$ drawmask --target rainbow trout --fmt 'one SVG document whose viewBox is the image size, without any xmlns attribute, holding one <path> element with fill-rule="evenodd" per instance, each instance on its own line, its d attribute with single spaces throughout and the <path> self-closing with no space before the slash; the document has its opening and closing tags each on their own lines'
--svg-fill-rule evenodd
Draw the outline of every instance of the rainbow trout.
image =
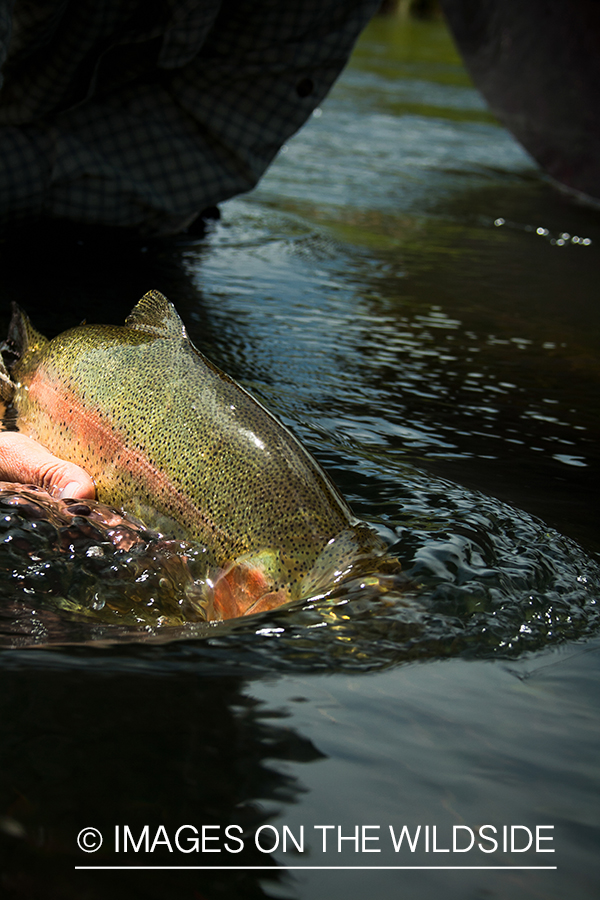
<svg viewBox="0 0 600 900">
<path fill-rule="evenodd" d="M 6 344 L 18 357 L 11 369 L 18 429 L 46 446 L 53 454 L 82 466 L 96 481 L 98 501 L 137 516 L 148 526 L 170 536 L 195 542 L 205 548 L 205 575 L 201 605 L 206 619 L 224 619 L 266 610 L 324 592 L 354 571 L 357 560 L 385 555 L 386 546 L 368 526 L 358 522 L 324 471 L 291 433 L 250 394 L 208 360 L 193 346 L 173 305 L 160 293 L 150 290 L 134 308 L 123 326 L 81 325 L 49 341 L 33 329 L 26 315 L 16 307 Z"/>
</svg>

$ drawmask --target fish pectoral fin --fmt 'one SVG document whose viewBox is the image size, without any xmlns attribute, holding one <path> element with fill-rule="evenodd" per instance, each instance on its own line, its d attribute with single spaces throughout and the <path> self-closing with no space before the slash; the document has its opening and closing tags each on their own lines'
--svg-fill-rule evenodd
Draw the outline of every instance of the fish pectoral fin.
<svg viewBox="0 0 600 900">
<path fill-rule="evenodd" d="M 137 497 L 133 497 L 124 501 L 122 505 L 122 511 L 128 516 L 132 516 L 151 531 L 157 531 L 162 535 L 166 535 L 176 538 L 180 538 L 185 537 L 185 533 L 181 526 L 173 519 Z"/>
<path fill-rule="evenodd" d="M 282 587 L 278 587 L 274 580 L 272 571 L 275 554 L 269 551 L 255 556 L 250 555 L 239 558 L 217 572 L 208 582 L 207 620 L 212 621 L 224 620 L 266 611 L 279 607 L 290 601 L 290 592 Z"/>
</svg>

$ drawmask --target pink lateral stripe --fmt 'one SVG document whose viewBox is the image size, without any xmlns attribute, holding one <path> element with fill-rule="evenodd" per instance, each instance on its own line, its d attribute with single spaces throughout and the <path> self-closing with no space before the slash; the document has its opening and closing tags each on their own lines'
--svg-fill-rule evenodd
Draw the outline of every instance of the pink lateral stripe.
<svg viewBox="0 0 600 900">
<path fill-rule="evenodd" d="M 165 496 L 177 498 L 176 511 L 181 512 L 184 522 L 186 513 L 190 517 L 199 519 L 209 532 L 216 533 L 231 543 L 231 537 L 191 501 L 181 491 L 163 472 L 155 467 L 149 460 L 128 447 L 123 436 L 116 427 L 110 426 L 100 413 L 86 407 L 75 393 L 67 394 L 62 385 L 44 378 L 44 374 L 38 370 L 28 387 L 29 398 L 56 419 L 66 421 L 75 436 L 92 448 L 95 444 L 107 449 L 105 454 L 108 458 L 119 459 L 125 450 L 125 458 L 131 462 L 127 470 L 132 479 L 139 484 L 147 483 Z"/>
</svg>

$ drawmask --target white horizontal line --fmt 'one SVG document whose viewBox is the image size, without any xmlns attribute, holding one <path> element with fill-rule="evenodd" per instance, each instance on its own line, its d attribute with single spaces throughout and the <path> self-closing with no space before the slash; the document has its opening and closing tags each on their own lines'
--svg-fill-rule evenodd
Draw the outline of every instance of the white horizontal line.
<svg viewBox="0 0 600 900">
<path fill-rule="evenodd" d="M 174 870 L 249 871 L 262 870 L 267 871 L 290 870 L 395 870 L 522 870 L 556 870 L 558 866 L 508 866 L 504 865 L 494 866 L 490 865 L 476 866 L 409 866 L 311 866 L 307 865 L 291 866 L 172 866 L 114 865 L 83 865 L 75 866 L 75 870 Z"/>
</svg>

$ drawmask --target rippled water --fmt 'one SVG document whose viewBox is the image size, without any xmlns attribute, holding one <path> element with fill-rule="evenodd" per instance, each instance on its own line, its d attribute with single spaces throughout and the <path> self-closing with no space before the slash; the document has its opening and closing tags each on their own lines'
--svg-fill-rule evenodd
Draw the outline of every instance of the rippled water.
<svg viewBox="0 0 600 900">
<path fill-rule="evenodd" d="M 379 20 L 369 28 L 336 89 L 253 194 L 226 204 L 204 240 L 118 251 L 89 239 L 61 251 L 45 241 L 25 247 L 38 264 L 35 272 L 13 253 L 5 255 L 4 299 L 21 302 L 42 332 L 55 333 L 82 319 L 120 322 L 142 293 L 157 287 L 175 302 L 197 346 L 280 416 L 325 466 L 355 510 L 382 534 L 402 562 L 409 585 L 351 583 L 334 598 L 240 622 L 172 627 L 118 625 L 81 615 L 16 584 L 12 571 L 26 572 L 29 556 L 1 556 L 0 822 L 3 886 L 10 897 L 175 897 L 390 897 L 407 890 L 420 897 L 564 897 L 591 898 L 597 894 L 598 789 L 597 636 L 600 572 L 598 530 L 598 218 L 555 194 L 515 142 L 491 117 L 463 71 L 441 23 Z M 122 822 L 140 828 L 240 824 L 250 836 L 262 825 L 306 831 L 308 851 L 262 853 L 249 838 L 242 854 L 170 853 L 164 844 L 148 854 L 115 854 L 111 835 Z M 392 852 L 388 828 L 437 826 L 440 847 L 447 847 L 452 825 L 475 827 L 553 825 L 555 853 L 470 853 Z M 246 872 L 75 872 L 74 865 L 103 865 L 558 865 L 551 871 L 343 871 Z M 352 836 L 356 825 L 379 826 L 379 856 L 332 842 L 325 853 L 316 826 L 327 823 Z M 78 851 L 75 836 L 88 824 L 101 829 L 106 843 L 98 855 Z M 26 516 L 10 525 L 26 536 L 32 530 Z"/>
</svg>

